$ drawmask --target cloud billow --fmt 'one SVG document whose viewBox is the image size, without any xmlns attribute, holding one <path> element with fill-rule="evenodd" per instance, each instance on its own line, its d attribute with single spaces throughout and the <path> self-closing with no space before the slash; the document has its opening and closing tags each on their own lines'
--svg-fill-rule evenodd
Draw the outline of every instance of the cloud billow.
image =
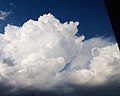
<svg viewBox="0 0 120 96">
<path fill-rule="evenodd" d="M 40 90 L 54 90 L 63 86 L 69 90 L 68 85 L 87 86 L 96 86 L 106 84 L 109 82 L 113 82 L 120 79 L 119 72 L 120 74 L 120 53 L 117 44 L 115 44 L 106 39 L 101 37 L 97 38 L 92 38 L 88 40 L 85 40 L 85 36 L 82 35 L 78 37 L 74 35 L 78 32 L 77 27 L 79 23 L 73 21 L 62 23 L 51 14 L 44 15 L 39 17 L 38 21 L 30 20 L 24 23 L 21 27 L 10 25 L 6 25 L 4 34 L 0 34 L 0 82 L 12 86 L 11 90 L 16 90 L 20 88 L 26 89 L 33 88 Z"/>
</svg>

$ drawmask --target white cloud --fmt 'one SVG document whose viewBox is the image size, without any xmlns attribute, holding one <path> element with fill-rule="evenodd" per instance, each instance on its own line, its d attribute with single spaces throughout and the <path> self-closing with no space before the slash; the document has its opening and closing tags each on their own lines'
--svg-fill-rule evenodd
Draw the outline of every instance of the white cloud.
<svg viewBox="0 0 120 96">
<path fill-rule="evenodd" d="M 0 11 L 0 20 L 4 20 L 10 13 L 11 15 L 11 12 Z"/>
<path fill-rule="evenodd" d="M 30 20 L 26 22 L 20 27 L 15 26 L 11 25 L 7 25 L 7 27 L 5 27 L 5 34 L 0 34 L 0 82 L 8 81 L 6 83 L 13 85 L 16 88 L 26 88 L 30 87 L 37 88 L 41 90 L 54 89 L 54 87 L 59 86 L 70 84 L 84 85 L 95 85 L 102 84 L 109 81 L 109 77 L 113 81 L 117 76 L 120 80 L 119 71 L 120 73 L 120 53 L 117 45 L 110 42 L 106 39 L 100 37 L 98 38 L 92 38 L 88 40 L 82 41 L 84 40 L 84 36 L 76 37 L 75 35 L 78 30 L 77 27 L 79 23 L 77 22 L 64 23 L 64 24 L 60 23 L 60 21 L 50 14 L 46 15 L 47 14 L 44 15 L 39 17 L 38 21 Z M 115 76 L 114 79 L 110 77 Z"/>
</svg>

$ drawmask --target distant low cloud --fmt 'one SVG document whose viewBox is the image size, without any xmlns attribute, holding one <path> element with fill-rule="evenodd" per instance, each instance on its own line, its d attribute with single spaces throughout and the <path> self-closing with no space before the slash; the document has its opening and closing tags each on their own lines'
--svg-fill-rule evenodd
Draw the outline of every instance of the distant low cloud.
<svg viewBox="0 0 120 96">
<path fill-rule="evenodd" d="M 9 12 L 1 11 L 0 12 L 0 20 L 4 20 L 7 16 L 11 14 L 10 10 Z"/>
</svg>

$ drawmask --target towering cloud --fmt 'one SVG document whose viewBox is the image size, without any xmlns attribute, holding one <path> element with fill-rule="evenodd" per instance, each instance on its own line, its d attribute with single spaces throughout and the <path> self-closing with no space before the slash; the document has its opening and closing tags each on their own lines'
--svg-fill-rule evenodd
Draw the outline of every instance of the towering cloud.
<svg viewBox="0 0 120 96">
<path fill-rule="evenodd" d="M 40 90 L 47 90 L 57 88 L 60 86 L 66 86 L 70 84 L 82 86 L 84 85 L 91 86 L 99 85 L 104 84 L 111 81 L 120 80 L 120 75 L 119 77 L 120 69 L 120 53 L 117 44 L 115 44 L 106 39 L 101 37 L 97 38 L 92 38 L 88 40 L 83 40 L 86 38 L 82 35 L 79 37 L 75 36 L 78 30 L 77 27 L 79 23 L 73 21 L 62 23 L 51 14 L 44 15 L 39 17 L 38 21 L 30 20 L 26 22 L 20 27 L 10 25 L 6 25 L 4 34 L 0 34 L 0 82 L 9 85 L 14 86 L 14 88 L 30 88 L 28 87 L 36 88 Z"/>
</svg>

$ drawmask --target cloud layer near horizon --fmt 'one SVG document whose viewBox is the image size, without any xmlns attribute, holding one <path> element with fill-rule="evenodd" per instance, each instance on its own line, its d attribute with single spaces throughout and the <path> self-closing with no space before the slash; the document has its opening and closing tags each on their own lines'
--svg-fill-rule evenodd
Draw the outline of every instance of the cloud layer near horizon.
<svg viewBox="0 0 120 96">
<path fill-rule="evenodd" d="M 40 89 L 41 90 L 46 90 L 53 89 L 58 86 L 65 86 L 68 84 L 82 85 L 93 86 L 103 84 L 111 81 L 120 80 L 120 75 L 119 77 L 120 69 L 120 53 L 117 44 L 112 43 L 107 39 L 101 37 L 97 38 L 92 38 L 88 40 L 83 40 L 86 38 L 83 36 L 78 37 L 74 35 L 78 32 L 77 26 L 80 24 L 77 22 L 73 22 L 73 21 L 62 23 L 51 14 L 44 15 L 39 17 L 38 21 L 30 20 L 26 22 L 20 27 L 11 25 L 7 25 L 5 28 L 5 33 L 0 35 L 0 81 L 10 85 L 14 86 L 14 88 L 27 88 L 31 87 Z"/>
</svg>

